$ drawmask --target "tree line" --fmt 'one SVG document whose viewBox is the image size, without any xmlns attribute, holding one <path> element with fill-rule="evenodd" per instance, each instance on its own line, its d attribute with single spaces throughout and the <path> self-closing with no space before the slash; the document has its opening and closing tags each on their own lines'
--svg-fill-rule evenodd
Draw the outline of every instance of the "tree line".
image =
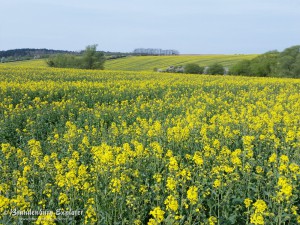
<svg viewBox="0 0 300 225">
<path fill-rule="evenodd" d="M 236 75 L 252 76 L 265 77 L 283 77 L 300 78 L 300 45 L 296 45 L 298 46 L 294 46 L 287 48 L 282 52 L 274 51 L 270 51 L 258 56 L 251 60 L 245 60 L 241 61 L 236 64 L 229 70 L 229 74 Z"/>
<path fill-rule="evenodd" d="M 39 58 L 47 58 L 51 55 L 56 54 L 79 54 L 79 52 L 70 51 L 62 50 L 56 50 L 48 49 L 42 48 L 44 49 L 22 48 L 24 49 L 13 49 L 4 51 L 0 51 L 0 58 L 2 63 L 5 62 L 20 61 L 25 60 L 29 60 Z"/>
</svg>

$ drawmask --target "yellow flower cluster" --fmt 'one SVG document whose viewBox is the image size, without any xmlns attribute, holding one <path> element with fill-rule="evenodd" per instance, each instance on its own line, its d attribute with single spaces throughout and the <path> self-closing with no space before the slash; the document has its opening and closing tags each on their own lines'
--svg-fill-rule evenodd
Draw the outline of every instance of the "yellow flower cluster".
<svg viewBox="0 0 300 225">
<path fill-rule="evenodd" d="M 190 201 L 192 205 L 196 204 L 198 200 L 198 188 L 196 186 L 192 186 L 188 189 L 187 193 L 187 197 L 189 201 Z"/>
<path fill-rule="evenodd" d="M 148 225 L 153 225 L 161 223 L 164 219 L 164 216 L 165 212 L 159 207 L 154 208 L 151 212 L 150 210 L 150 215 L 152 215 L 154 219 L 150 219 L 148 223 Z"/>
<path fill-rule="evenodd" d="M 266 203 L 263 200 L 259 199 L 253 204 L 254 209 L 254 213 L 250 216 L 250 222 L 256 225 L 261 225 L 265 224 L 264 215 L 266 215 L 265 210 L 266 212 L 267 207 Z M 249 199 L 248 201 L 248 205 L 250 203 Z"/>
</svg>

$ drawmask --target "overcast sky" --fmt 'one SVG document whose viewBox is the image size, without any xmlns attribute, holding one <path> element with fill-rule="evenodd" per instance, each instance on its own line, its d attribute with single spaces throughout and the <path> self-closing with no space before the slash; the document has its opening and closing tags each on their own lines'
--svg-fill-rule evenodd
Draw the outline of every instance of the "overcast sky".
<svg viewBox="0 0 300 225">
<path fill-rule="evenodd" d="M 209 53 L 233 54 L 237 53 L 261 53 L 271 50 L 282 50 L 287 47 L 300 44 L 300 0 L 253 0 L 249 1 L 237 0 L 0 0 L 0 50 L 5 50 L 17 48 L 43 48 L 67 50 L 83 50 L 87 44 L 98 44 L 98 50 L 130 52 L 137 48 L 152 48 L 175 49 L 182 53 L 204 54 Z"/>
</svg>

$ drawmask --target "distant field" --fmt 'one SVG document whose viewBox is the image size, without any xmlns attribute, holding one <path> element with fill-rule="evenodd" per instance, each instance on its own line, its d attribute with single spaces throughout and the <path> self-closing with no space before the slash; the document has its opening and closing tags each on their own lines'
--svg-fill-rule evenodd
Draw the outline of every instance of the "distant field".
<svg viewBox="0 0 300 225">
<path fill-rule="evenodd" d="M 33 67 L 47 67 L 46 61 L 43 59 L 36 59 L 34 60 L 28 60 L 20 61 L 5 63 L 0 63 L 0 67 L 2 64 L 2 66 L 7 65 L 12 66 L 16 66 L 20 67 L 18 66 Z"/>
<path fill-rule="evenodd" d="M 220 63 L 224 66 L 229 67 L 241 60 L 253 58 L 258 55 L 181 55 L 177 56 L 133 56 L 119 59 L 115 60 L 110 60 L 106 62 L 105 67 L 106 69 L 113 70 L 141 71 L 151 71 L 155 68 L 164 69 L 172 65 L 175 66 L 180 65 L 184 65 L 188 63 L 195 63 L 201 66 L 208 66 L 214 63 Z"/>
<path fill-rule="evenodd" d="M 172 65 L 174 66 L 179 65 L 184 65 L 188 63 L 196 63 L 202 66 L 208 66 L 213 63 L 220 63 L 224 66 L 229 67 L 241 60 L 247 59 L 251 59 L 258 55 L 250 55 L 190 55 L 168 56 L 129 56 L 129 57 L 106 61 L 105 66 L 105 70 L 113 70 L 136 71 L 151 71 L 155 68 L 164 69 Z M 19 66 L 24 66 L 47 67 L 45 60 L 31 60 L 27 61 L 14 62 L 8 64 Z"/>
</svg>

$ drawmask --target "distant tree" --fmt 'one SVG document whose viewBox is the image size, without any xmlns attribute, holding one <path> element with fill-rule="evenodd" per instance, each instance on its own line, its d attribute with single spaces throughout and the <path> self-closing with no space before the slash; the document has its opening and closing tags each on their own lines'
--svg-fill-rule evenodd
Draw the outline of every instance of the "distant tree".
<svg viewBox="0 0 300 225">
<path fill-rule="evenodd" d="M 104 65 L 105 59 L 103 52 L 98 52 L 96 51 L 97 47 L 96 43 L 95 45 L 91 45 L 87 46 L 83 54 L 82 61 L 83 61 L 82 66 L 85 69 L 104 69 Z"/>
<path fill-rule="evenodd" d="M 225 72 L 225 70 L 223 66 L 222 65 L 218 63 L 213 63 L 215 64 L 210 65 L 208 69 L 207 70 L 207 74 L 216 75 L 223 75 Z"/>
<path fill-rule="evenodd" d="M 271 51 L 266 53 L 265 53 L 256 57 L 257 58 L 252 59 L 250 65 L 250 70 L 248 75 L 259 76 L 263 77 L 274 76 L 276 72 L 277 63 L 278 57 L 278 51 Z"/>
<path fill-rule="evenodd" d="M 298 54 L 298 56 L 296 58 L 295 62 L 292 67 L 292 77 L 295 78 L 300 78 L 300 54 Z"/>
<path fill-rule="evenodd" d="M 184 69 L 184 73 L 191 74 L 202 74 L 204 70 L 204 67 L 200 67 L 198 64 L 192 63 L 188 63 L 190 64 L 185 65 Z"/>
<path fill-rule="evenodd" d="M 229 71 L 229 74 L 236 75 L 250 75 L 250 60 L 243 60 L 234 65 L 232 67 Z"/>
<path fill-rule="evenodd" d="M 286 49 L 278 55 L 278 70 L 277 72 L 278 76 L 285 77 L 287 77 L 300 78 L 300 45 L 296 45 L 298 46 L 293 46 Z"/>
</svg>

